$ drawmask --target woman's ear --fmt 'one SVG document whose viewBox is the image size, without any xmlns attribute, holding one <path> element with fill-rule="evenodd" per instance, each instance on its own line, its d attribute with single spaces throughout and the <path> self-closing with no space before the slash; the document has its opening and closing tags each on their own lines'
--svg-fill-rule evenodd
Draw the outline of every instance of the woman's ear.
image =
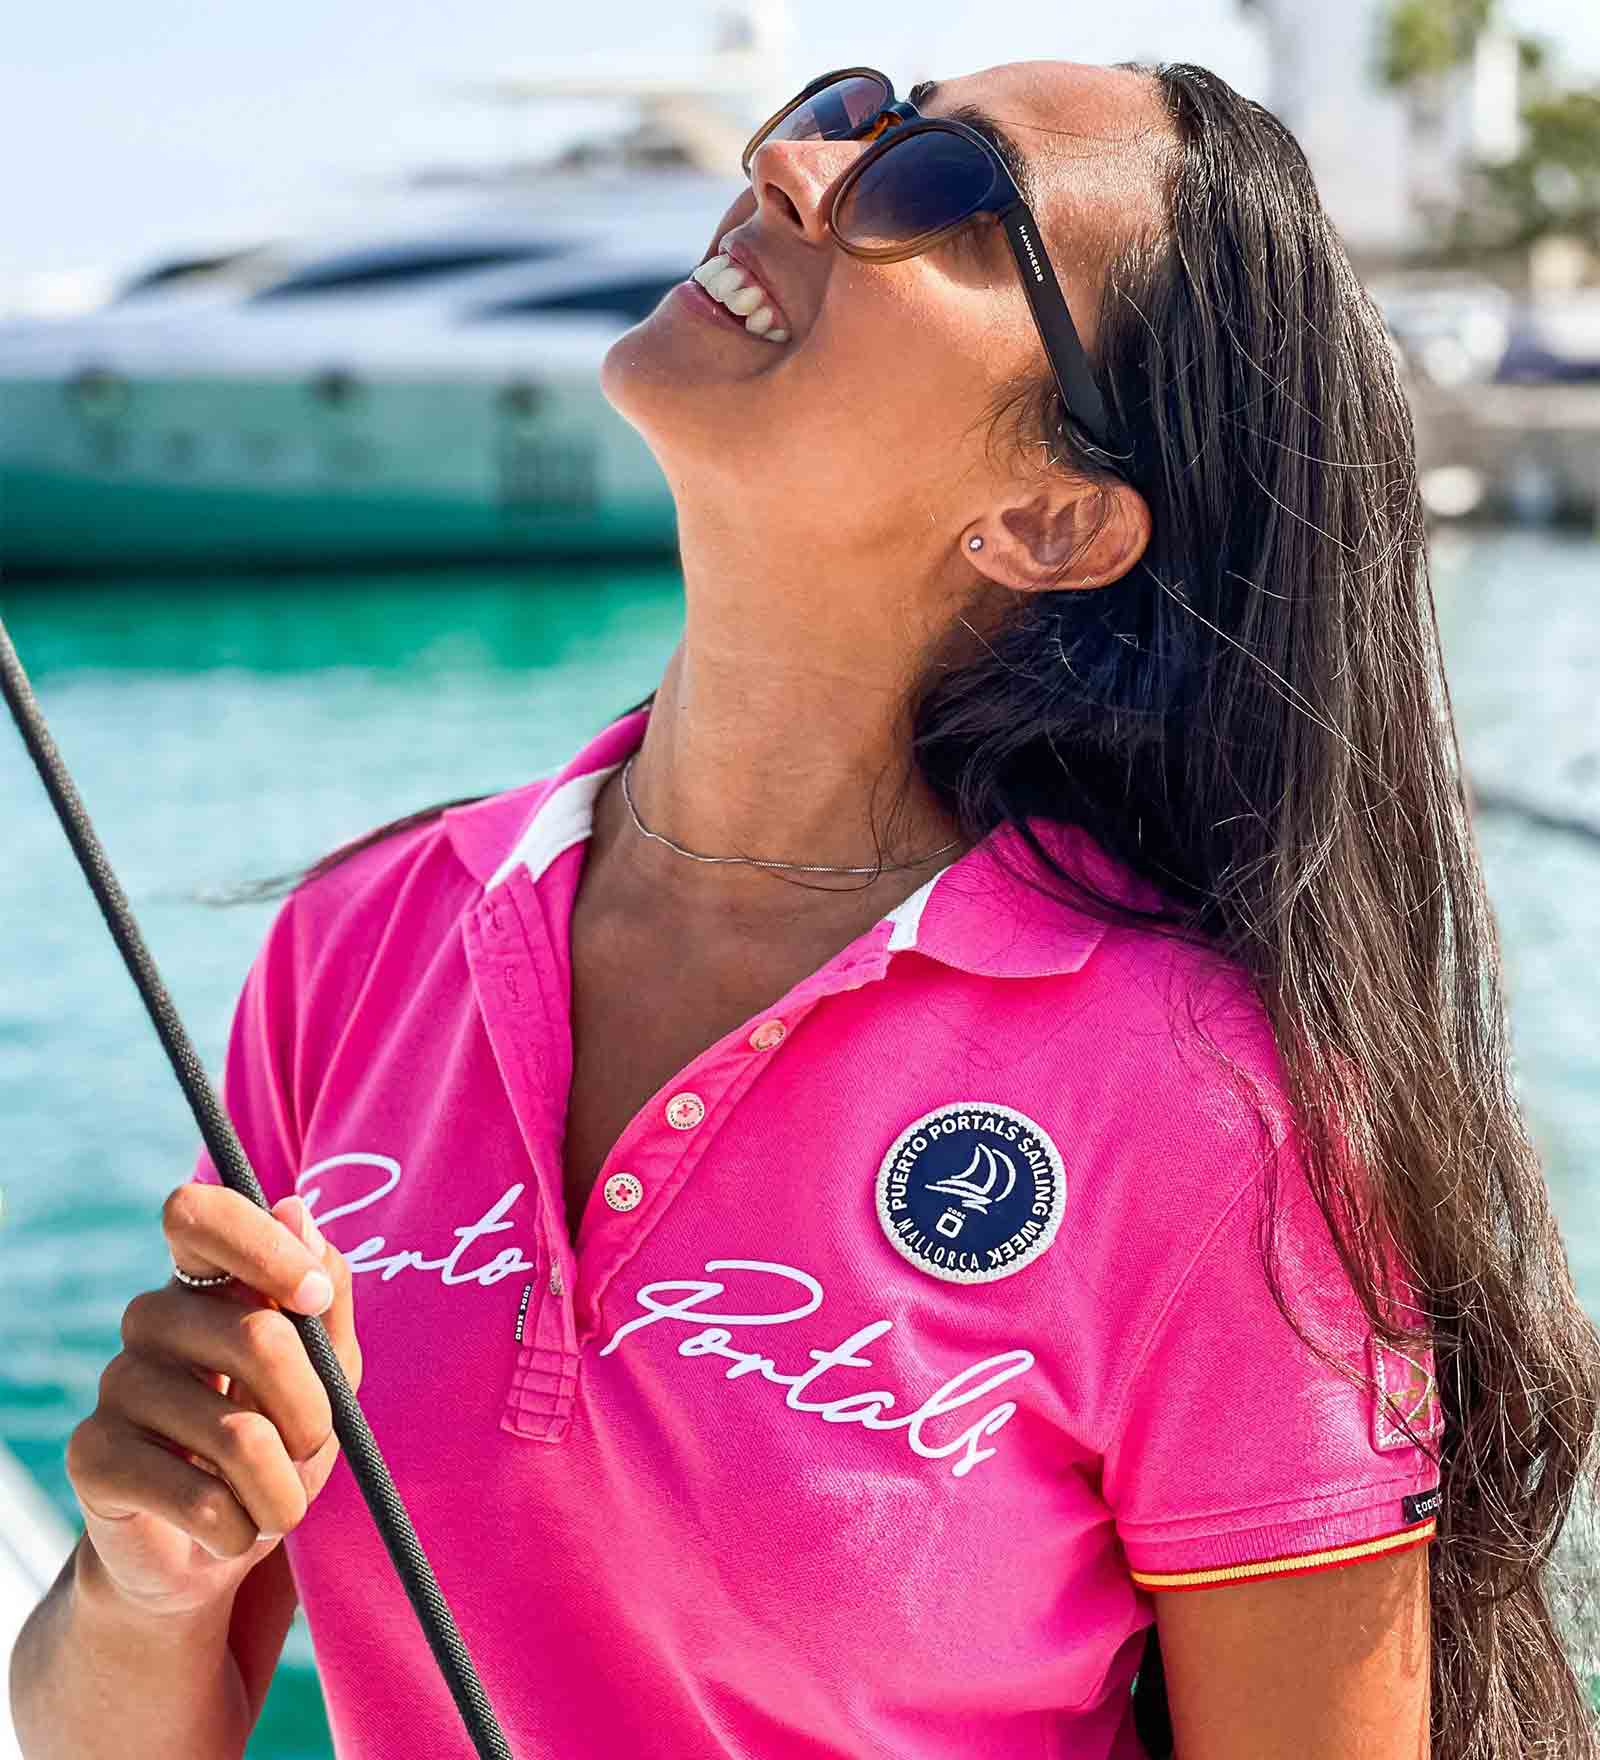
<svg viewBox="0 0 1600 1760">
<path fill-rule="evenodd" d="M 1142 494 L 1125 482 L 1060 478 L 1042 485 L 1029 500 L 1001 506 L 966 529 L 962 537 L 963 554 L 976 569 L 1000 585 L 1023 591 L 1101 587 L 1120 579 L 1139 562 L 1149 544 L 1152 528 L 1151 514 Z M 983 539 L 980 546 L 970 544 L 973 536 Z M 1070 563 L 1064 578 L 1058 572 Z"/>
</svg>

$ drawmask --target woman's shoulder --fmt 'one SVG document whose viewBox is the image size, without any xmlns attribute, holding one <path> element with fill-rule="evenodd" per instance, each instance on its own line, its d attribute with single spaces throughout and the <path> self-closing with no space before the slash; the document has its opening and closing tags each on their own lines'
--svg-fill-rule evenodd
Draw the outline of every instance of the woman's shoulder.
<svg viewBox="0 0 1600 1760">
<path fill-rule="evenodd" d="M 1089 885 L 1095 893 L 1148 916 L 1147 920 L 1099 920 L 1091 957 L 1063 979 L 1062 1003 L 1089 1023 L 1118 1087 L 1139 1107 L 1158 1094 L 1168 1115 L 1209 1112 L 1231 1125 L 1242 1101 L 1253 1117 L 1263 1108 L 1280 1123 L 1285 1114 L 1285 1072 L 1263 987 L 1244 961 L 1196 930 L 1187 930 L 1168 896 L 1078 827 L 1057 827 L 1046 836 L 1046 846 L 1071 876 Z M 1039 900 L 1031 908 L 1052 909 Z M 1165 909 L 1168 921 L 1154 918 Z"/>
<path fill-rule="evenodd" d="M 1114 1024 L 1102 1040 L 1116 1069 L 1107 1083 L 1106 1127 L 1119 1145 L 1118 1157 L 1158 1191 L 1180 1247 L 1190 1227 L 1208 1226 L 1248 1185 L 1286 1200 L 1303 1181 L 1302 1140 L 1287 1067 L 1261 988 L 1242 964 L 1217 951 L 1145 929 L 1112 928 L 1102 940 L 1095 963 L 1097 993 Z"/>
<path fill-rule="evenodd" d="M 1283 1084 L 1282 1063 L 1269 1007 L 1259 982 L 1240 959 L 1215 946 L 1156 929 L 1115 925 L 1108 927 L 1097 951 L 1097 978 L 1116 998 L 1123 1030 L 1136 1045 L 1139 1057 L 1163 1068 L 1231 1070 L 1268 1094 L 1280 1094 Z"/>
</svg>

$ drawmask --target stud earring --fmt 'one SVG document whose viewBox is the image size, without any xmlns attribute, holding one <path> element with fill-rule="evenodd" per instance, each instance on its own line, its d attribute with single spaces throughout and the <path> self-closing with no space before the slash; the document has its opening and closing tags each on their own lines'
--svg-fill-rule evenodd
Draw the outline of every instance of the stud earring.
<svg viewBox="0 0 1600 1760">
<path fill-rule="evenodd" d="M 977 550 L 983 547 L 983 538 L 979 535 L 974 535 L 969 541 L 969 549 Z"/>
</svg>

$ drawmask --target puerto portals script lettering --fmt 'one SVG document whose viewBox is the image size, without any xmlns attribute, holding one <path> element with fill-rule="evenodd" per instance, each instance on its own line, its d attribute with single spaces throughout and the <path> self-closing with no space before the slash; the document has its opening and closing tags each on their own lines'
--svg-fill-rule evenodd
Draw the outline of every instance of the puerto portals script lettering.
<svg viewBox="0 0 1600 1760">
<path fill-rule="evenodd" d="M 608 1356 L 631 1334 L 669 1322 L 698 1327 L 676 1345 L 679 1356 L 726 1359 L 728 1381 L 752 1374 L 785 1388 L 784 1403 L 795 1412 L 812 1413 L 829 1423 L 858 1423 L 873 1431 L 905 1430 L 908 1446 L 924 1459 L 958 1456 L 950 1470 L 958 1478 L 997 1451 L 979 1444 L 1002 1427 L 1017 1410 L 1013 1401 L 1001 1402 L 955 1437 L 936 1443 L 925 1433 L 938 1417 L 973 1406 L 1002 1383 L 1026 1371 L 1036 1360 L 1031 1352 L 1020 1348 L 986 1358 L 950 1378 L 909 1413 L 890 1419 L 882 1414 L 898 1404 L 893 1392 L 873 1390 L 817 1400 L 800 1397 L 825 1375 L 845 1368 L 872 1368 L 871 1358 L 855 1353 L 892 1329 L 894 1322 L 884 1318 L 860 1327 L 832 1350 L 809 1349 L 812 1367 L 792 1374 L 779 1371 L 774 1359 L 733 1346 L 733 1328 L 784 1326 L 812 1314 L 823 1302 L 822 1285 L 806 1273 L 777 1262 L 729 1259 L 706 1261 L 705 1271 L 735 1270 L 771 1274 L 805 1291 L 805 1300 L 771 1311 L 721 1313 L 707 1308 L 728 1288 L 722 1281 L 663 1280 L 640 1287 L 635 1298 L 645 1313 L 620 1325 L 598 1354 Z M 794 1299 L 793 1288 L 779 1291 L 777 1300 Z"/>
<path fill-rule="evenodd" d="M 1035 1355 L 1022 1347 L 990 1356 L 954 1374 L 911 1410 L 888 1417 L 902 1403 L 887 1389 L 833 1392 L 841 1371 L 873 1368 L 865 1348 L 894 1329 L 892 1319 L 871 1320 L 830 1349 L 808 1348 L 811 1364 L 792 1373 L 779 1370 L 776 1359 L 734 1344 L 738 1329 L 792 1325 L 816 1312 L 825 1298 L 821 1283 L 807 1273 L 778 1262 L 737 1259 L 706 1260 L 705 1272 L 734 1271 L 781 1279 L 772 1298 L 747 1311 L 723 1311 L 714 1305 L 728 1287 L 715 1279 L 672 1279 L 644 1284 L 634 1296 L 643 1313 L 619 1325 L 597 1355 L 610 1356 L 631 1335 L 665 1324 L 694 1328 L 676 1342 L 679 1357 L 722 1359 L 728 1381 L 752 1375 L 784 1389 L 783 1403 L 794 1412 L 813 1415 L 828 1423 L 855 1423 L 873 1431 L 904 1431 L 907 1446 L 922 1459 L 952 1460 L 951 1475 L 960 1478 L 998 1451 L 985 1444 L 1017 1411 L 1014 1401 L 998 1402 L 953 1435 L 946 1419 L 975 1407 L 994 1390 L 1034 1366 Z M 516 1182 L 476 1221 L 453 1229 L 457 1245 L 439 1258 L 408 1247 L 391 1248 L 385 1235 L 373 1234 L 342 1252 L 354 1273 L 379 1272 L 386 1282 L 406 1270 L 438 1272 L 444 1285 L 491 1285 L 514 1274 L 537 1270 L 518 1245 L 507 1245 L 486 1262 L 470 1266 L 462 1263 L 476 1244 L 515 1225 L 504 1217 L 526 1188 Z M 380 1203 L 400 1183 L 400 1162 L 375 1152 L 354 1151 L 328 1156 L 300 1172 L 294 1185 L 320 1228 Z M 832 1376 L 827 1397 L 811 1397 L 824 1376 Z"/>
<path fill-rule="evenodd" d="M 389 1249 L 386 1237 L 377 1234 L 342 1252 L 354 1273 L 379 1271 L 386 1282 L 407 1269 L 438 1271 L 444 1285 L 475 1283 L 487 1286 L 516 1273 L 536 1270 L 535 1262 L 523 1256 L 520 1246 L 506 1246 L 489 1262 L 465 1270 L 460 1262 L 480 1238 L 512 1228 L 515 1224 L 502 1218 L 525 1190 L 521 1182 L 513 1184 L 478 1221 L 453 1229 L 458 1244 L 444 1257 L 428 1258 L 414 1248 Z M 320 1229 L 340 1217 L 364 1210 L 384 1198 L 401 1179 L 400 1163 L 391 1157 L 369 1152 L 349 1152 L 330 1156 L 301 1171 L 294 1185 Z M 307 1184 L 342 1168 L 376 1170 L 387 1177 L 352 1199 L 323 1207 L 323 1184 Z M 333 1182 L 336 1198 L 345 1181 L 336 1176 Z"/>
</svg>

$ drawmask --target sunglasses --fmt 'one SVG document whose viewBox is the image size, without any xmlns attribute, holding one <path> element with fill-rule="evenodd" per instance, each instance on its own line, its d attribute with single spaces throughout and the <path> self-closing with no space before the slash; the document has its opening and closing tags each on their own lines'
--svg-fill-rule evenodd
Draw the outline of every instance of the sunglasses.
<svg viewBox="0 0 1600 1760">
<path fill-rule="evenodd" d="M 909 100 L 896 102 L 890 78 L 873 68 L 855 67 L 830 72 L 810 82 L 751 137 L 741 160 L 746 176 L 757 148 L 766 140 L 868 140 L 875 143 L 853 163 L 834 188 L 826 223 L 841 250 L 870 262 L 897 262 L 931 249 L 982 214 L 1001 221 L 1067 412 L 1102 450 L 1108 445 L 1111 424 L 1034 217 L 1001 153 L 981 133 L 954 119 L 923 116 Z"/>
</svg>

